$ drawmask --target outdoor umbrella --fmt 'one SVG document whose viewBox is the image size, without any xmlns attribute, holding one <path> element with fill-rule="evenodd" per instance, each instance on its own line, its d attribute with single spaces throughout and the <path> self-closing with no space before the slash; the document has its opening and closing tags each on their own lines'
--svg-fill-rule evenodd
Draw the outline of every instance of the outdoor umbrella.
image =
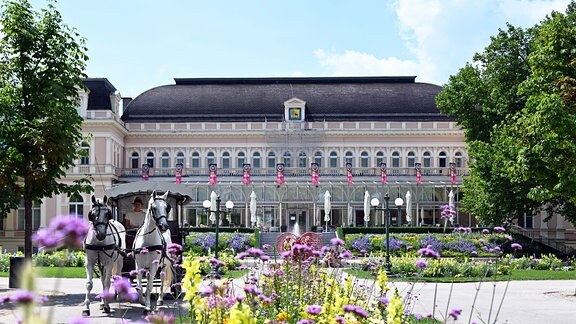
<svg viewBox="0 0 576 324">
<path fill-rule="evenodd" d="M 370 195 L 368 191 L 366 189 L 364 197 L 364 219 L 365 227 L 367 227 L 370 219 Z"/>
<path fill-rule="evenodd" d="M 257 215 L 256 206 L 256 199 L 257 197 L 254 191 L 252 191 L 250 195 L 250 204 L 249 209 L 250 207 L 251 221 L 251 222 L 253 228 L 256 224 L 257 220 L 256 213 Z"/>
<path fill-rule="evenodd" d="M 210 199 L 211 203 L 210 209 L 211 211 L 215 211 L 216 210 L 216 206 L 217 194 L 216 195 L 215 191 L 212 191 L 210 195 Z M 210 220 L 212 223 L 214 225 L 216 221 L 216 216 L 215 212 L 211 212 L 210 215 Z"/>
<path fill-rule="evenodd" d="M 450 215 L 449 220 L 452 225 L 454 222 L 455 212 L 454 195 L 452 189 L 449 193 L 449 203 L 448 203 L 450 211 Z"/>
<path fill-rule="evenodd" d="M 409 225 L 412 225 L 412 205 L 411 194 L 409 190 L 408 190 L 405 197 L 406 197 L 406 219 Z"/>
<path fill-rule="evenodd" d="M 331 205 L 331 199 L 330 201 L 331 196 L 329 192 L 330 191 L 326 191 L 324 195 L 324 211 L 325 215 L 324 220 L 326 223 L 326 231 L 328 231 L 328 222 L 330 221 Z"/>
</svg>

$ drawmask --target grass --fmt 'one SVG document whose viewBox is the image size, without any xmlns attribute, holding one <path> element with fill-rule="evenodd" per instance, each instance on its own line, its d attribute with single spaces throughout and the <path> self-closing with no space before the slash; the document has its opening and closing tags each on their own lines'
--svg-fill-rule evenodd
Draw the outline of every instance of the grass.
<svg viewBox="0 0 576 324">
<path fill-rule="evenodd" d="M 390 277 L 389 281 L 414 281 L 439 282 L 474 282 L 484 280 L 494 281 L 513 280 L 576 280 L 576 271 L 557 271 L 535 270 L 512 270 L 511 275 L 499 275 L 494 277 L 482 278 L 476 278 L 472 277 L 468 278 L 458 277 L 444 277 L 440 278 L 434 277 Z M 353 269 L 346 269 L 345 272 L 360 279 L 375 279 L 375 276 L 369 271 L 365 271 Z"/>
</svg>

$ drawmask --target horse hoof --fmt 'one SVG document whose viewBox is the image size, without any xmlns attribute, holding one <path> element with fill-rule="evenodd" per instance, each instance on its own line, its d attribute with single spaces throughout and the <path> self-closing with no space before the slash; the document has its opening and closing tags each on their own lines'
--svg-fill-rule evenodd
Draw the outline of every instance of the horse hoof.
<svg viewBox="0 0 576 324">
<path fill-rule="evenodd" d="M 103 310 L 104 309 L 104 305 L 102 304 L 100 304 L 99 307 L 100 310 Z"/>
<path fill-rule="evenodd" d="M 143 311 L 143 315 L 146 316 L 150 315 L 152 311 L 148 309 L 146 309 Z"/>
<path fill-rule="evenodd" d="M 103 312 L 106 313 L 110 313 L 111 309 L 110 310 L 110 306 L 104 306 L 103 308 Z"/>
<path fill-rule="evenodd" d="M 164 304 L 163 300 L 158 300 L 156 303 L 157 306 L 163 306 Z"/>
<path fill-rule="evenodd" d="M 83 310 L 82 312 L 82 316 L 90 316 L 90 310 Z"/>
</svg>

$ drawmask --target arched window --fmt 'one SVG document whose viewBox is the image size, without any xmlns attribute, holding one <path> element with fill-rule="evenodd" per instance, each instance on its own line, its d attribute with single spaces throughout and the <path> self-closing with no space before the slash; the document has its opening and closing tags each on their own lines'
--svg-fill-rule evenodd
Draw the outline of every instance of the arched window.
<svg viewBox="0 0 576 324">
<path fill-rule="evenodd" d="M 363 168 L 368 168 L 369 166 L 369 157 L 368 152 L 364 151 L 362 153 L 361 151 L 360 162 L 360 166 Z"/>
<path fill-rule="evenodd" d="M 407 155 L 407 167 L 410 168 L 414 168 L 415 164 L 415 153 L 413 151 L 409 151 Z"/>
<path fill-rule="evenodd" d="M 83 198 L 79 195 L 72 195 L 74 196 L 70 197 L 69 204 L 69 214 L 72 215 L 76 215 L 80 218 L 83 218 L 84 213 L 83 210 Z"/>
<path fill-rule="evenodd" d="M 131 155 L 131 168 L 134 169 L 138 169 L 141 167 L 140 162 L 139 155 L 137 152 L 133 152 Z"/>
<path fill-rule="evenodd" d="M 447 167 L 447 157 L 445 152 L 443 151 L 442 150 L 439 154 L 438 166 L 439 168 L 443 168 Z"/>
<path fill-rule="evenodd" d="M 152 152 L 148 152 L 147 155 L 146 162 L 150 168 L 153 168 L 154 166 L 154 153 Z"/>
<path fill-rule="evenodd" d="M 423 166 L 424 168 L 428 168 L 432 167 L 431 162 L 431 153 L 429 151 L 425 151 L 423 154 Z"/>
<path fill-rule="evenodd" d="M 348 163 L 352 164 L 353 165 L 354 165 L 353 160 L 353 153 L 351 151 L 347 151 L 345 154 L 345 166 Z"/>
<path fill-rule="evenodd" d="M 338 166 L 338 156 L 337 152 L 333 151 L 330 153 L 329 162 L 330 168 L 337 168 Z"/>
<path fill-rule="evenodd" d="M 456 152 L 455 155 L 455 159 L 456 167 L 460 168 L 464 167 L 464 163 L 462 153 L 460 152 Z"/>
<path fill-rule="evenodd" d="M 200 168 L 200 156 L 198 152 L 193 152 L 191 158 L 191 168 L 197 169 Z"/>
<path fill-rule="evenodd" d="M 243 164 L 247 163 L 246 162 L 246 156 L 244 152 L 239 152 L 237 158 L 237 168 L 243 168 Z"/>
<path fill-rule="evenodd" d="M 299 153 L 298 166 L 300 168 L 306 168 L 307 166 L 307 158 L 306 153 L 302 151 L 302 152 Z"/>
<path fill-rule="evenodd" d="M 318 151 L 317 151 L 314 156 L 314 160 L 316 164 L 317 163 L 320 168 L 322 165 L 322 152 Z"/>
<path fill-rule="evenodd" d="M 164 168 L 169 168 L 170 166 L 170 157 L 168 152 L 163 152 L 161 158 L 161 167 Z"/>
<path fill-rule="evenodd" d="M 205 166 L 209 167 L 210 164 L 216 163 L 215 160 L 215 156 L 214 152 L 211 152 L 211 151 L 207 153 L 207 161 L 206 159 L 207 165 Z"/>
<path fill-rule="evenodd" d="M 400 155 L 398 151 L 394 151 L 392 154 L 392 167 L 396 168 L 400 168 L 401 166 L 400 159 Z"/>
<path fill-rule="evenodd" d="M 81 148 L 81 152 L 80 165 L 89 165 L 90 163 L 90 149 L 88 144 L 87 143 L 83 143 Z"/>
<path fill-rule="evenodd" d="M 184 163 L 185 163 L 184 153 L 182 152 L 178 152 L 176 156 L 176 164 L 182 164 L 183 167 L 185 167 Z"/>
<path fill-rule="evenodd" d="M 254 152 L 252 158 L 252 167 L 255 168 L 261 168 L 261 157 L 259 152 Z"/>
<path fill-rule="evenodd" d="M 286 151 L 283 156 L 283 162 L 285 165 L 285 167 L 291 167 L 291 156 L 290 152 Z"/>
<path fill-rule="evenodd" d="M 268 168 L 276 168 L 276 156 L 274 152 L 269 152 L 268 155 L 267 160 L 268 158 Z"/>
<path fill-rule="evenodd" d="M 380 167 L 381 163 L 387 163 L 385 157 L 384 153 L 381 151 L 380 151 L 376 153 L 376 166 L 379 167 Z"/>
<path fill-rule="evenodd" d="M 222 155 L 222 164 L 221 168 L 224 169 L 229 169 L 230 167 L 230 153 L 228 152 L 224 152 Z"/>
</svg>

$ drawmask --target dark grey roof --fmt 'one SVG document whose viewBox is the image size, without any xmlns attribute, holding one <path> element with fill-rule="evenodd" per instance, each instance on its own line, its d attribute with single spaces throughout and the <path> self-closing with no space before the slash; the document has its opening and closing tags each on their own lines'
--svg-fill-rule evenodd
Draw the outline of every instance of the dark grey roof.
<svg viewBox="0 0 576 324">
<path fill-rule="evenodd" d="M 308 77 L 272 78 L 197 78 L 175 79 L 176 84 L 156 87 L 144 92 L 133 100 L 125 107 L 122 119 L 127 122 L 182 122 L 205 121 L 279 121 L 283 119 L 285 101 L 296 97 L 306 102 L 306 121 L 367 121 L 412 120 L 416 121 L 437 120 L 450 120 L 440 113 L 435 104 L 435 97 L 441 89 L 440 86 L 424 83 L 416 83 L 414 75 L 406 77 L 324 77 L 312 78 Z"/>
<path fill-rule="evenodd" d="M 89 94 L 88 105 L 88 110 L 112 110 L 110 95 L 116 92 L 116 88 L 105 78 L 88 78 L 83 80 L 84 85 L 90 90 Z"/>
</svg>

